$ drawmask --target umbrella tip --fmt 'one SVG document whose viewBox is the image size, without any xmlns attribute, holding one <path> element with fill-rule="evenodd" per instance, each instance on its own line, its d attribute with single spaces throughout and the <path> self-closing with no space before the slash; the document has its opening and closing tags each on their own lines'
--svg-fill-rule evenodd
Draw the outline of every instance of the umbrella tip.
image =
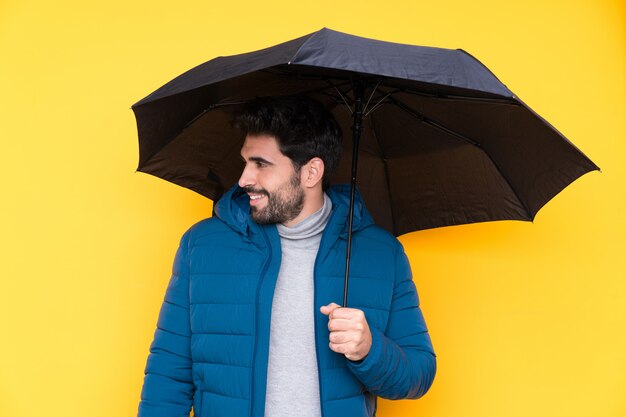
<svg viewBox="0 0 626 417">
<path fill-rule="evenodd" d="M 326 32 L 341 33 L 337 31 L 332 29 L 325 26 L 321 28 L 318 32 Z"/>
</svg>

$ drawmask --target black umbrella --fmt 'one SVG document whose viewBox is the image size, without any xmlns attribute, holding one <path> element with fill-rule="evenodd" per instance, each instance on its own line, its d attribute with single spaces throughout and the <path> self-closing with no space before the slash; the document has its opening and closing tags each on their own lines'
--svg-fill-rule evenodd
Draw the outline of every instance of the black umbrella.
<svg viewBox="0 0 626 417">
<path fill-rule="evenodd" d="M 344 140 L 344 155 L 353 153 L 352 163 L 343 157 L 333 182 L 352 182 L 353 190 L 358 172 L 360 191 L 376 223 L 397 235 L 421 229 L 486 221 L 511 219 L 531 221 L 542 206 L 578 177 L 598 167 L 546 121 L 534 112 L 501 83 L 485 66 L 464 51 L 405 45 L 367 39 L 325 29 L 257 52 L 213 59 L 182 74 L 132 106 L 137 120 L 140 148 L 139 170 L 189 188 L 216 201 L 238 178 L 243 167 L 238 154 L 244 140 L 229 126 L 232 115 L 243 102 L 258 96 L 307 95 L 326 105 L 352 140 Z M 347 283 L 351 237 L 349 232 L 346 271 Z"/>
</svg>

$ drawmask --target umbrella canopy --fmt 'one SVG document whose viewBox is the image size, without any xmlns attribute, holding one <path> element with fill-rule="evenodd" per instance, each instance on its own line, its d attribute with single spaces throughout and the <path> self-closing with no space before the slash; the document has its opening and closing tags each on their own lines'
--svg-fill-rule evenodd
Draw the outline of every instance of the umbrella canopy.
<svg viewBox="0 0 626 417">
<path fill-rule="evenodd" d="M 252 98 L 262 96 L 307 95 L 325 104 L 344 129 L 344 155 L 332 182 L 350 182 L 351 176 L 352 129 L 355 122 L 360 124 L 358 187 L 376 223 L 397 235 L 421 229 L 494 220 L 532 220 L 542 206 L 578 177 L 598 167 L 546 121 L 535 113 L 500 82 L 485 66 L 464 51 L 405 45 L 367 39 L 325 29 L 264 50 L 211 60 L 184 73 L 132 106 L 137 120 L 140 144 L 140 160 L 138 169 L 191 189 L 214 200 L 238 180 L 243 167 L 239 154 L 244 138 L 231 127 L 230 122 L 239 105 Z"/>
</svg>

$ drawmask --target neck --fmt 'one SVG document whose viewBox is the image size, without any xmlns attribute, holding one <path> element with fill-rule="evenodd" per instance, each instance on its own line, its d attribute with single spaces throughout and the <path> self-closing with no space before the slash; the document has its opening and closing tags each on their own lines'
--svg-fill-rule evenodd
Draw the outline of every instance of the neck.
<svg viewBox="0 0 626 417">
<path fill-rule="evenodd" d="M 330 216 L 332 209 L 332 203 L 329 198 L 325 194 L 323 206 L 320 209 L 304 219 L 293 227 L 289 227 L 283 224 L 278 224 L 277 228 L 282 244 L 287 244 L 285 240 L 290 241 L 289 245 L 293 248 L 297 247 L 302 249 L 312 247 L 316 248 L 320 241 L 323 232 Z"/>
<path fill-rule="evenodd" d="M 293 219 L 287 222 L 283 223 L 284 226 L 291 227 L 295 226 L 303 220 L 319 210 L 323 206 L 324 202 L 324 194 L 321 188 L 313 190 L 311 189 L 309 193 L 305 192 L 305 198 L 303 208 L 301 212 Z"/>
</svg>

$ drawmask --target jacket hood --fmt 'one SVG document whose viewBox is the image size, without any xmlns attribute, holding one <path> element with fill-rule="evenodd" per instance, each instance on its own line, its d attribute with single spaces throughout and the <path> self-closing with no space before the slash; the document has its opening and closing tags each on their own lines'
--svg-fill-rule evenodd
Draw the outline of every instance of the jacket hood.
<svg viewBox="0 0 626 417">
<path fill-rule="evenodd" d="M 249 197 L 240 186 L 234 185 L 214 204 L 213 215 L 221 220 L 234 230 L 247 237 L 251 236 L 255 230 L 261 227 L 252 220 L 250 213 Z M 333 204 L 331 217 L 327 226 L 333 228 L 335 232 L 342 237 L 347 236 L 349 207 L 350 201 L 350 185 L 346 184 L 332 185 L 326 192 Z M 353 223 L 353 231 L 357 231 L 374 224 L 371 216 L 365 206 L 361 195 L 357 189 L 355 195 L 355 203 Z"/>
</svg>

